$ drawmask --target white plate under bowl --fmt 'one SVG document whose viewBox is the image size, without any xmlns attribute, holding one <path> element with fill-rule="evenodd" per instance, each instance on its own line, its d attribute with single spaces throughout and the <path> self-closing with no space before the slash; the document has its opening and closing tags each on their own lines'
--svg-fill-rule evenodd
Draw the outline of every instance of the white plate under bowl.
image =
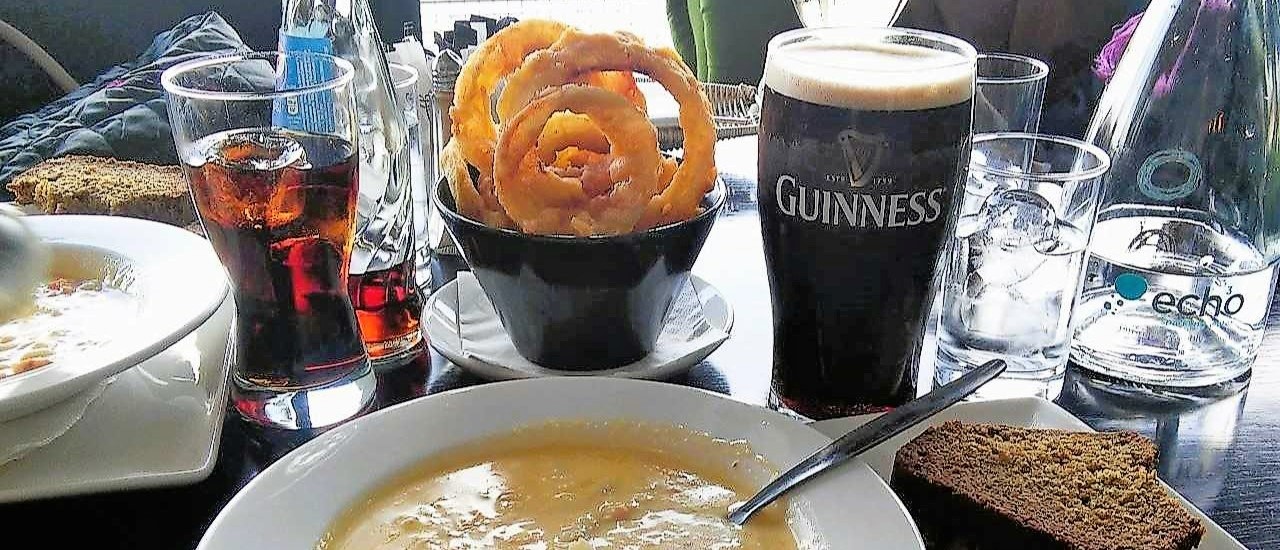
<svg viewBox="0 0 1280 550">
<path fill-rule="evenodd" d="M 477 376 L 489 380 L 509 380 L 541 377 L 572 376 L 595 376 L 657 380 L 664 380 L 686 371 L 702 361 L 722 345 L 723 341 L 676 360 L 654 365 L 641 362 L 605 370 L 569 371 L 550 369 L 531 364 L 500 365 L 475 359 L 464 352 L 457 320 L 458 287 L 456 279 L 445 284 L 430 296 L 426 304 L 424 326 L 431 347 L 455 364 Z M 727 334 L 732 331 L 734 316 L 732 306 L 714 286 L 695 275 L 690 275 L 689 279 L 701 304 L 702 312 L 709 325 Z"/>
<path fill-rule="evenodd" d="M 157 354 L 189 334 L 212 315 L 228 293 L 225 273 L 208 241 L 183 229 L 160 223 L 124 217 L 67 215 L 27 216 L 22 219 L 36 235 L 50 245 L 55 262 L 72 262 L 128 282 L 124 290 L 139 300 L 138 316 L 132 319 L 102 319 L 103 323 L 127 324 L 114 340 L 94 352 L 0 380 L 0 421 L 28 414 L 72 396 Z"/>
<path fill-rule="evenodd" d="M 229 502 L 202 538 L 197 550 L 240 550 L 248 548 L 299 550 L 312 549 L 332 520 L 372 489 L 426 458 L 470 441 L 511 431 L 520 426 L 557 419 L 611 420 L 620 419 L 679 425 L 730 440 L 746 440 L 757 453 L 779 468 L 795 463 L 830 441 L 804 424 L 772 411 L 733 401 L 721 395 L 677 385 L 642 380 L 561 377 L 500 382 L 452 391 L 401 404 L 343 425 L 303 445 L 262 472 Z M 814 526 L 830 550 L 890 549 L 901 550 L 923 549 L 923 544 L 904 507 L 875 473 L 862 462 L 854 462 L 798 490 L 791 500 L 791 512 Z"/>
<path fill-rule="evenodd" d="M 226 411 L 230 377 L 228 342 L 235 315 L 233 299 L 228 296 L 209 320 L 175 344 L 116 377 L 69 430 L 45 446 L 31 451 L 16 461 L 0 466 L 0 503 L 103 492 L 186 485 L 206 479 L 215 466 Z M 27 423 L 46 413 L 39 410 L 18 420 Z"/>
<path fill-rule="evenodd" d="M 865 453 L 862 458 L 886 481 L 890 480 L 895 455 L 898 449 L 929 427 L 950 420 L 1002 424 L 1034 428 L 1045 428 L 1084 432 L 1093 430 L 1082 421 L 1050 401 L 1038 398 L 1010 399 L 962 403 L 949 408 L 923 423 L 912 428 Z M 1205 525 L 1206 533 L 1196 550 L 1248 550 L 1199 510 L 1166 485 L 1166 490 L 1181 502 L 1184 508 Z M 839 437 L 874 418 L 875 414 L 815 422 L 809 425 L 834 439 Z"/>
</svg>

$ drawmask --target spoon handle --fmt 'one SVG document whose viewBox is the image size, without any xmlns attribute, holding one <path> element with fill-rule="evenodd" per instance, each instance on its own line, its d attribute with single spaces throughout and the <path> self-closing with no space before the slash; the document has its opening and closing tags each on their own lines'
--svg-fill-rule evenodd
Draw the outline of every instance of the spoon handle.
<svg viewBox="0 0 1280 550">
<path fill-rule="evenodd" d="M 829 444 L 775 479 L 750 499 L 732 511 L 728 516 L 728 520 L 741 526 L 755 513 L 774 501 L 786 492 L 819 474 L 854 457 L 917 424 L 961 400 L 1003 372 L 1007 368 L 1003 360 L 993 360 L 967 373 L 956 380 L 874 419 Z"/>
</svg>

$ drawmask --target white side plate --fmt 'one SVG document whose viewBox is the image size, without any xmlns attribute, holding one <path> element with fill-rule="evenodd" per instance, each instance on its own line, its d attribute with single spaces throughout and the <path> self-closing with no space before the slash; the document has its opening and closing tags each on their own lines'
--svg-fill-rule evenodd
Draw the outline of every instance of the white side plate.
<svg viewBox="0 0 1280 550">
<path fill-rule="evenodd" d="M 927 421 L 868 451 L 862 456 L 880 476 L 887 481 L 891 478 L 894 457 L 898 449 L 932 425 L 939 424 L 948 420 L 1002 424 L 1035 428 L 1048 428 L 1075 431 L 1093 431 L 1088 425 L 1050 401 L 1038 398 L 1011 399 L 962 403 L 945 410 Z M 1166 486 L 1167 490 L 1179 500 L 1188 511 L 1205 525 L 1206 532 L 1197 550 L 1248 550 L 1188 501 Z M 872 419 L 875 415 L 860 416 L 822 421 L 809 424 L 814 428 L 832 438 L 839 437 Z"/>
<path fill-rule="evenodd" d="M 233 300 L 228 296 L 211 318 L 192 333 L 143 363 L 120 374 L 87 409 L 83 417 L 71 429 L 48 445 L 32 451 L 20 459 L 0 467 L 0 503 L 102 492 L 192 484 L 207 478 L 215 465 L 225 413 L 229 384 L 228 339 L 234 318 Z M 44 411 L 22 418 L 24 422 Z"/>
</svg>

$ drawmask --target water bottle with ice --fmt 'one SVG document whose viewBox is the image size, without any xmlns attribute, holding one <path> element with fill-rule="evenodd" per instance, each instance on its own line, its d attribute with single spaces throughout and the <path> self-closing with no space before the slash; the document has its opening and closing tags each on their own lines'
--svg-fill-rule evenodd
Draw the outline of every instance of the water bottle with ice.
<svg viewBox="0 0 1280 550">
<path fill-rule="evenodd" d="M 1112 166 L 1103 187 L 1070 354 L 1074 363 L 1099 374 L 1152 386 L 1192 388 L 1220 384 L 1247 373 L 1258 352 L 1276 279 L 1277 226 L 1280 221 L 1280 157 L 1277 148 L 1280 131 L 1276 58 L 1280 13 L 1272 0 L 1154 0 L 1142 18 L 1104 94 L 1087 137 L 1112 155 Z"/>
</svg>

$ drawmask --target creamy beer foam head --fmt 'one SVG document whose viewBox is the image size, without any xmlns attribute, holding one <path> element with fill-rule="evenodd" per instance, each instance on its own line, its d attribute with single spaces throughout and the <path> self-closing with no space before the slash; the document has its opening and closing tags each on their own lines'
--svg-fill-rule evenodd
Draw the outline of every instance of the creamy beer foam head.
<svg viewBox="0 0 1280 550">
<path fill-rule="evenodd" d="M 764 83 L 779 94 L 811 103 L 862 110 L 919 110 L 948 106 L 972 99 L 974 91 L 975 62 L 958 52 L 915 45 L 884 43 L 873 39 L 824 37 L 792 42 L 784 34 L 774 39 L 767 57 Z"/>
</svg>

